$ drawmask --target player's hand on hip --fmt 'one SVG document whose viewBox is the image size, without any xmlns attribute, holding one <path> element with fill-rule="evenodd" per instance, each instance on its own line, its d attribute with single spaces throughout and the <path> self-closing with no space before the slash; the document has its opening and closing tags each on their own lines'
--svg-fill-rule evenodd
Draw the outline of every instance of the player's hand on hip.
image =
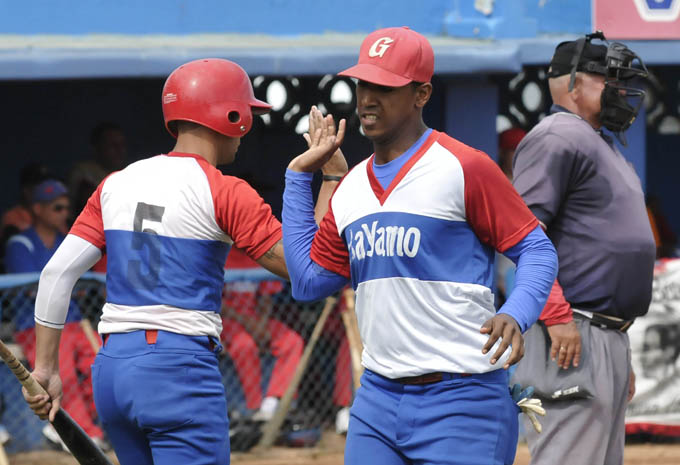
<svg viewBox="0 0 680 465">
<path fill-rule="evenodd" d="M 581 338 L 576 324 L 573 320 L 567 323 L 555 324 L 547 327 L 551 342 L 552 340 L 550 358 L 557 363 L 560 368 L 568 369 L 571 363 L 576 368 L 580 362 L 581 350 Z"/>
<path fill-rule="evenodd" d="M 308 144 L 308 150 L 295 158 L 290 163 L 288 168 L 294 171 L 303 172 L 315 172 L 331 161 L 329 166 L 324 169 L 324 174 L 335 175 L 345 175 L 347 168 L 342 153 L 336 154 L 344 138 L 346 123 L 344 119 L 340 120 L 337 130 L 332 115 L 323 116 L 314 106 L 310 112 L 310 132 L 304 136 Z"/>
<path fill-rule="evenodd" d="M 25 400 L 37 416 L 44 420 L 48 419 L 52 422 L 56 414 L 60 407 L 60 403 L 62 396 L 62 382 L 59 376 L 58 372 L 52 373 L 47 373 L 39 371 L 35 371 L 31 374 L 37 382 L 47 391 L 47 395 L 44 394 L 35 396 L 29 395 L 25 388 L 21 388 Z"/>
<path fill-rule="evenodd" d="M 495 364 L 505 352 L 509 346 L 513 347 L 511 353 L 503 368 L 507 369 L 512 365 L 520 361 L 524 354 L 524 340 L 519 326 L 514 318 L 507 314 L 500 313 L 495 316 L 484 323 L 480 329 L 481 334 L 488 334 L 489 337 L 482 349 L 482 353 L 486 354 L 496 343 L 500 337 L 501 340 L 500 345 L 490 360 L 491 364 Z"/>
</svg>

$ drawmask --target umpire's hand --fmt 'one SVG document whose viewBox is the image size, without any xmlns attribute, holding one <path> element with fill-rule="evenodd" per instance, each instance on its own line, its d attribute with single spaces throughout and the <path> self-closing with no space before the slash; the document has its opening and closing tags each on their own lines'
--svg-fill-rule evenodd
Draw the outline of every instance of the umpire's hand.
<svg viewBox="0 0 680 465">
<path fill-rule="evenodd" d="M 480 333 L 485 334 L 489 334 L 489 338 L 482 349 L 482 353 L 486 354 L 501 337 L 502 341 L 490 360 L 491 364 L 495 364 L 511 344 L 512 350 L 511 354 L 503 368 L 507 369 L 512 365 L 520 361 L 524 354 L 524 340 L 520 328 L 515 319 L 506 314 L 500 313 L 485 322 L 480 329 Z"/>
<path fill-rule="evenodd" d="M 551 350 L 550 354 L 551 360 L 556 362 L 558 366 L 564 369 L 568 369 L 571 363 L 576 368 L 580 362 L 581 350 L 581 337 L 576 323 L 573 320 L 567 323 L 555 324 L 547 327 L 548 332 L 551 340 Z"/>
</svg>

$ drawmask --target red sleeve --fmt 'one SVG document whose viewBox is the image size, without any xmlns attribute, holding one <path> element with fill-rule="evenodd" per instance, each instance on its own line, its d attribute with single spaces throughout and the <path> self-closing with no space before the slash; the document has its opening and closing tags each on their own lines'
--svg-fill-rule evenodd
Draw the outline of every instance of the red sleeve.
<svg viewBox="0 0 680 465">
<path fill-rule="evenodd" d="M 502 253 L 519 242 L 540 223 L 529 209 L 507 178 L 493 160 L 482 152 L 464 146 L 453 152 L 460 161 L 463 169 L 465 192 L 465 201 L 466 219 L 481 242 L 491 246 Z"/>
<path fill-rule="evenodd" d="M 103 225 L 101 205 L 101 195 L 103 186 L 108 178 L 107 176 L 99 185 L 93 194 L 91 195 L 82 211 L 77 218 L 72 227 L 69 233 L 77 236 L 89 242 L 100 249 L 103 249 L 105 245 L 105 234 Z"/>
<path fill-rule="evenodd" d="M 350 277 L 349 255 L 346 245 L 338 232 L 336 222 L 333 215 L 332 206 L 329 206 L 329 210 L 322 220 L 318 230 L 313 240 L 310 255 L 311 259 L 323 268 L 336 273 L 349 279 Z"/>
<path fill-rule="evenodd" d="M 257 260 L 282 238 L 281 224 L 274 216 L 271 209 L 251 186 L 244 181 L 234 177 L 221 175 L 220 171 L 215 170 L 219 175 L 214 178 L 211 183 L 217 225 L 231 237 L 234 242 L 235 246 L 246 252 L 252 259 Z"/>
<path fill-rule="evenodd" d="M 558 281 L 555 280 L 545 306 L 539 318 L 542 321 L 548 326 L 567 323 L 573 320 L 573 315 L 571 307 L 564 297 L 562 288 Z"/>
</svg>

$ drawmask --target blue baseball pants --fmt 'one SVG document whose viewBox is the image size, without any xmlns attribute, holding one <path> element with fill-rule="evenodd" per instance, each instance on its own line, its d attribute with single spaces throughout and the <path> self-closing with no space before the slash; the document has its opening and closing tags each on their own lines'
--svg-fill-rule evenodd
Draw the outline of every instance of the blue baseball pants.
<svg viewBox="0 0 680 465">
<path fill-rule="evenodd" d="M 109 334 L 92 367 L 93 392 L 98 415 L 122 465 L 228 465 L 230 454 L 226 398 L 213 345 L 208 337 L 188 336 L 158 330 L 154 343 L 147 342 L 145 330 L 128 333 Z"/>
<path fill-rule="evenodd" d="M 382 465 L 509 465 L 514 461 L 518 436 L 518 410 L 509 393 L 507 372 L 502 370 L 470 375 L 445 374 L 443 381 L 422 385 L 404 385 L 367 370 L 361 378 L 361 384 L 352 407 L 345 451 L 345 465 L 371 464 Z"/>
</svg>

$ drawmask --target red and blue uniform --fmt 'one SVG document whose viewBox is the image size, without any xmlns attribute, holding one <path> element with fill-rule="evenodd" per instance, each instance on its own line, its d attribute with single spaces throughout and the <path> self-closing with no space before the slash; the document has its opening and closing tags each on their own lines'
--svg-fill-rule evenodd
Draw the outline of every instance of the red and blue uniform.
<svg viewBox="0 0 680 465">
<path fill-rule="evenodd" d="M 107 299 L 98 329 L 106 340 L 92 368 L 95 400 L 100 417 L 122 465 L 141 464 L 224 465 L 229 463 L 228 421 L 225 394 L 216 358 L 222 326 L 220 315 L 225 259 L 233 243 L 256 261 L 281 238 L 280 225 L 259 195 L 244 181 L 224 175 L 199 155 L 170 153 L 136 162 L 106 178 L 92 196 L 70 232 L 107 252 Z"/>
<path fill-rule="evenodd" d="M 556 253 L 538 223 L 502 172 L 489 157 L 442 133 L 428 130 L 409 150 L 388 164 L 376 165 L 372 156 L 353 168 L 340 183 L 331 200 L 329 209 L 318 229 L 314 226 L 309 184 L 311 175 L 287 171 L 283 216 L 284 246 L 294 297 L 304 299 L 317 298 L 338 288 L 350 280 L 357 296 L 356 310 L 363 346 L 362 363 L 366 370 L 352 408 L 344 463 L 409 464 L 413 463 L 470 464 L 512 464 L 517 440 L 517 408 L 509 395 L 506 371 L 496 369 L 507 361 L 509 350 L 494 366 L 489 361 L 496 349 L 481 353 L 488 336 L 480 333 L 481 325 L 496 314 L 492 289 L 494 250 L 506 254 L 518 264 L 517 287 L 500 311 L 511 315 L 523 331 L 536 321 L 556 273 Z M 432 373 L 440 375 L 443 381 L 421 385 L 403 384 L 402 379 Z"/>
</svg>

